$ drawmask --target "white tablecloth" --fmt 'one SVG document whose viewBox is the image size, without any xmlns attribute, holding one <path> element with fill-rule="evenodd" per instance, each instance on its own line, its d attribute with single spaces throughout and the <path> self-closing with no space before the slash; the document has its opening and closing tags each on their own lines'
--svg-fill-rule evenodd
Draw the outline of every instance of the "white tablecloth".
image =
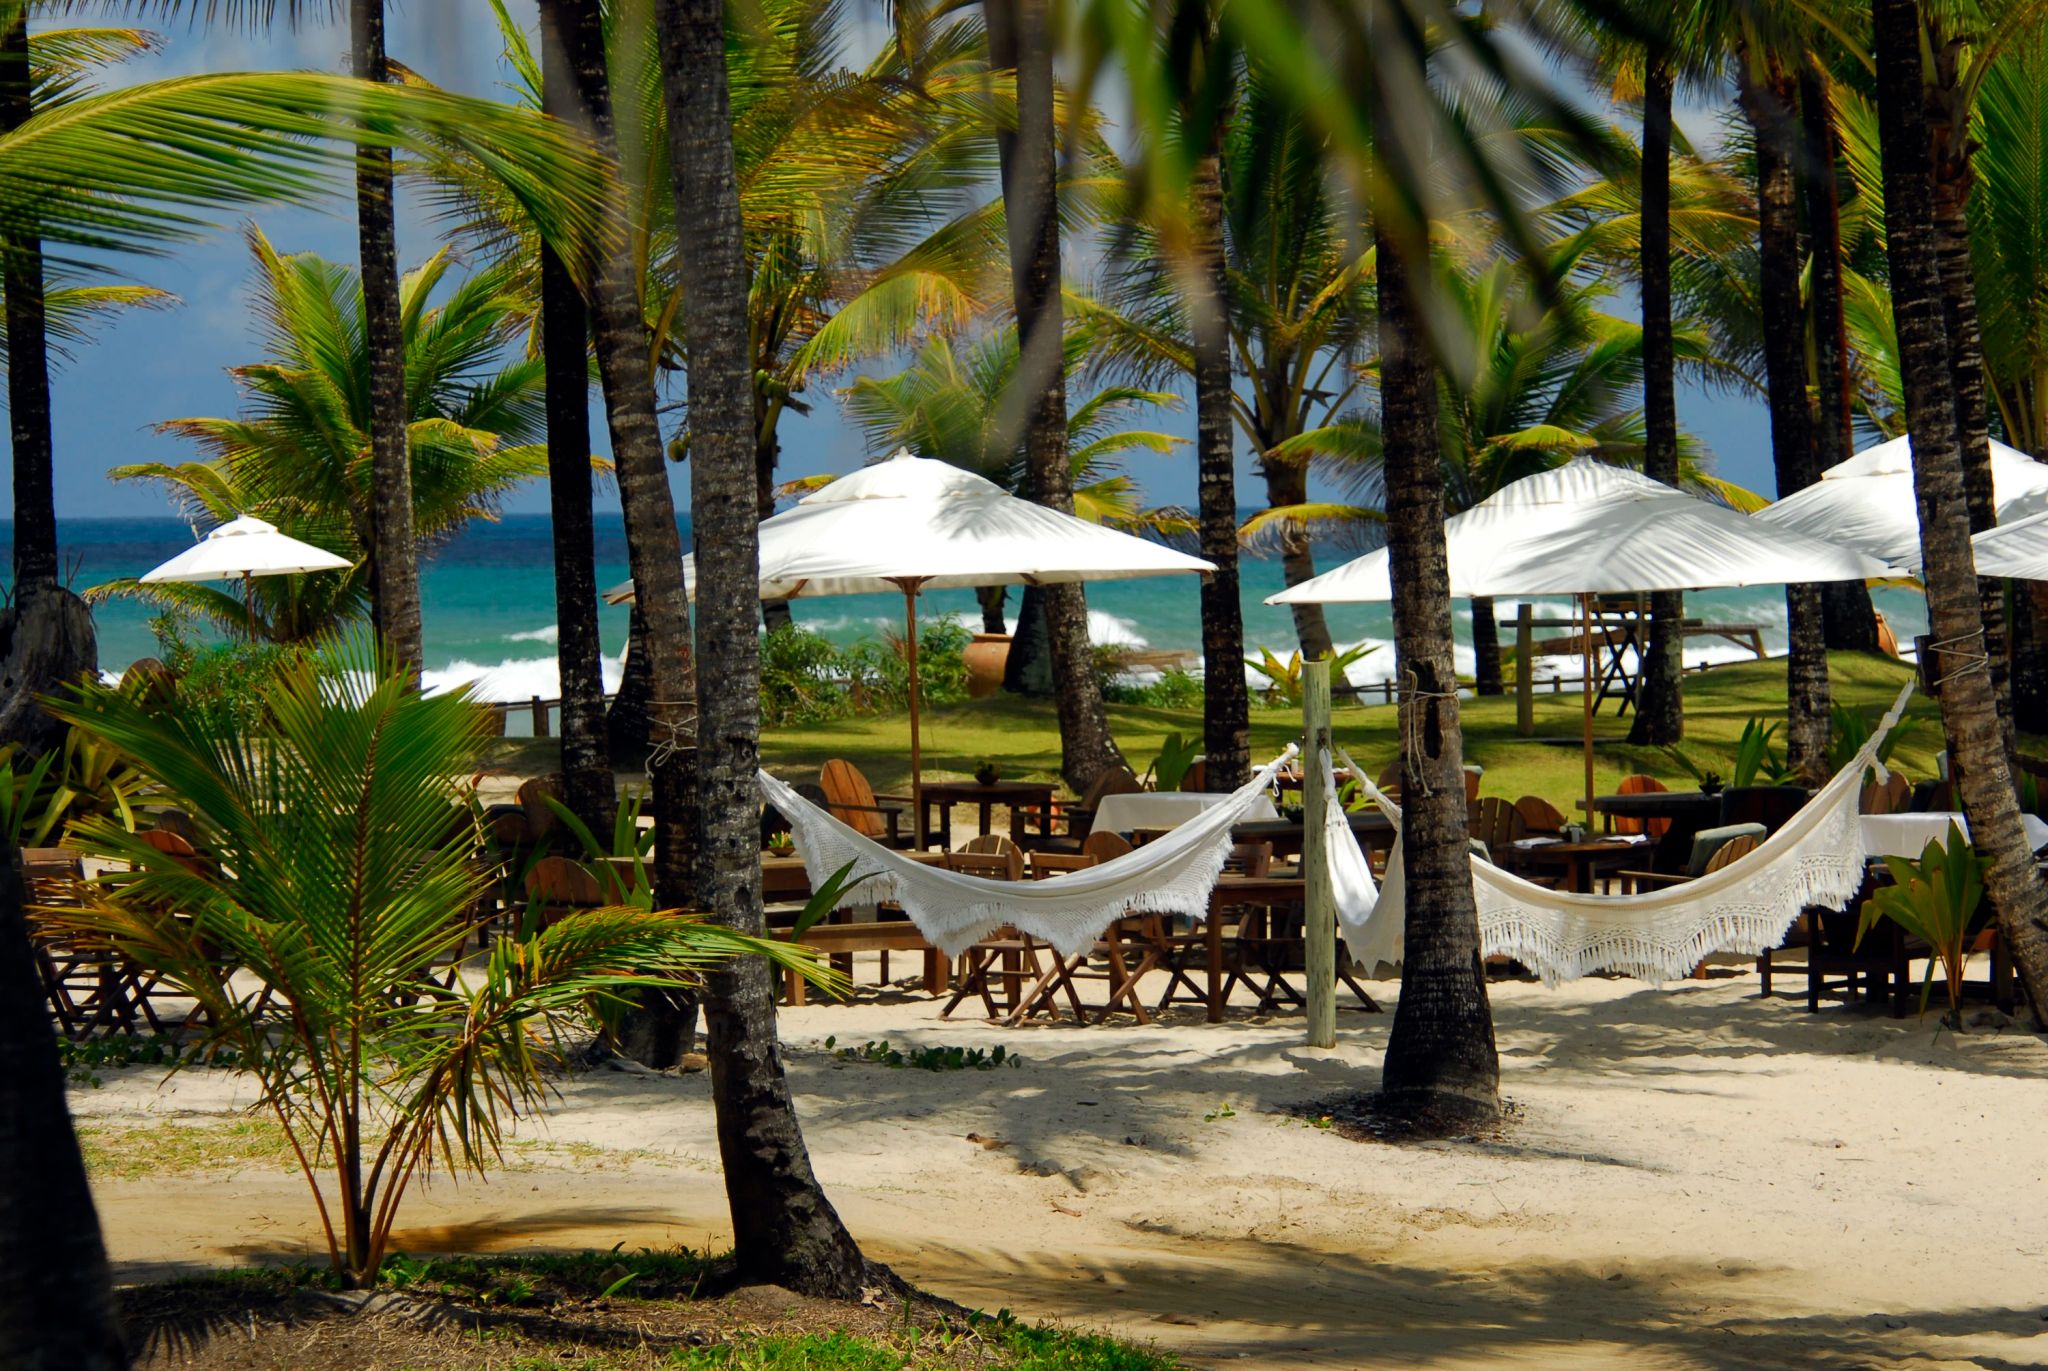
<svg viewBox="0 0 2048 1371">
<path fill-rule="evenodd" d="M 1229 799 L 1229 795 L 1200 792 L 1137 792 L 1106 796 L 1099 800 L 1090 832 L 1128 833 L 1136 829 L 1170 829 Z M 1246 814 L 1246 821 L 1270 821 L 1280 818 L 1269 797 L 1260 796 Z"/>
<path fill-rule="evenodd" d="M 1929 841 L 1946 841 L 1951 822 L 1961 827 L 1967 839 L 1968 825 L 1960 811 L 1861 816 L 1860 822 L 1865 852 L 1872 857 L 1891 855 L 1918 859 Z M 2037 850 L 2048 843 L 2048 823 L 2031 814 L 2022 814 L 2029 847 Z"/>
</svg>

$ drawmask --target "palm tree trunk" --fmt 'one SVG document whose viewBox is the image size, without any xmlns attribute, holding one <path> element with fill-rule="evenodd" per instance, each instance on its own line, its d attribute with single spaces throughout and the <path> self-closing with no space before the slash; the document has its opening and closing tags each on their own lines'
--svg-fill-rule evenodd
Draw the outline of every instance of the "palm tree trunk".
<svg viewBox="0 0 2048 1371">
<path fill-rule="evenodd" d="M 1201 555 L 1218 569 L 1201 580 L 1200 593 L 1204 665 L 1204 736 L 1207 784 L 1212 791 L 1228 792 L 1243 784 L 1249 775 L 1249 696 L 1245 672 L 1235 471 L 1235 434 L 1232 410 L 1232 369 L 1226 312 L 1220 145 L 1225 119 L 1215 119 L 1209 149 L 1194 169 L 1191 210 L 1194 258 L 1188 274 L 1197 434 L 1199 539 Z"/>
<path fill-rule="evenodd" d="M 1940 704 L 1952 778 L 1966 813 L 1975 850 L 1989 862 L 1984 884 L 2010 952 L 2034 1006 L 2037 1022 L 2048 1022 L 2048 900 L 2025 837 L 1988 671 L 1980 668 L 1984 626 L 1973 557 L 1944 287 L 1937 255 L 1933 178 L 1920 55 L 1920 16 L 1916 0 L 1872 0 L 1889 266 L 1913 464 L 1931 637 L 1940 645 Z"/>
<path fill-rule="evenodd" d="M 369 425 L 372 454 L 372 540 L 369 544 L 373 623 L 393 662 L 406 664 L 416 680 L 424 661 L 405 386 L 405 357 L 397 258 L 392 154 L 388 147 L 363 147 L 357 155 L 356 179 L 364 341 L 369 373 Z M 359 79 L 381 82 L 388 79 L 383 0 L 349 0 L 352 73 Z"/>
<path fill-rule="evenodd" d="M 1269 509 L 1304 503 L 1308 500 L 1306 463 L 1281 461 L 1262 456 L 1258 464 L 1265 483 Z M 1334 656 L 1334 645 L 1322 604 L 1297 604 L 1290 606 L 1300 648 L 1304 661 Z M 1280 557 L 1285 585 L 1292 587 L 1316 576 L 1316 570 L 1310 539 L 1306 531 L 1287 531 L 1280 535 Z M 1344 683 L 1337 679 L 1342 673 L 1333 672 L 1333 688 L 1342 690 Z"/>
<path fill-rule="evenodd" d="M 682 549 L 647 357 L 648 333 L 641 311 L 625 204 L 616 195 L 607 206 L 607 223 L 592 277 L 590 321 L 603 386 L 636 600 L 643 626 L 651 750 L 648 759 L 656 835 L 652 879 L 657 907 L 692 908 L 695 889 L 697 714 L 688 600 L 682 574 Z M 617 146 L 599 0 L 545 0 L 543 8 L 560 37 L 576 77 L 580 122 L 601 152 L 616 160 Z M 688 1048 L 693 1035 L 694 1009 L 683 1002 L 649 999 L 621 1033 L 628 1051 L 646 1065 L 671 1067 Z"/>
<path fill-rule="evenodd" d="M 557 612 L 557 650 L 561 700 L 561 761 L 566 805 L 595 833 L 607 830 L 617 798 L 607 745 L 593 527 L 587 308 L 566 262 L 545 242 L 540 249 L 540 282 L 548 441 L 549 485 Z M 575 77 L 562 42 L 551 24 L 542 23 L 543 101 L 547 113 L 569 122 L 580 113 Z"/>
<path fill-rule="evenodd" d="M 127 1365 L 100 1226 L 65 1097 L 66 1086 L 28 933 L 17 850 L 0 845 L 0 1014 L 0 1179 L 0 1270 L 9 1274 L 0 1284 L 0 1365 L 25 1371 L 125 1371 Z"/>
<path fill-rule="evenodd" d="M 1472 621 L 1472 640 L 1475 662 L 1475 694 L 1482 696 L 1500 696 L 1505 692 L 1499 632 L 1493 597 L 1473 597 L 1470 602 Z"/>
<path fill-rule="evenodd" d="M 748 292 L 725 65 L 724 10 L 718 0 L 660 0 L 664 87 L 678 220 L 694 227 L 679 240 L 679 260 L 688 295 L 692 508 L 696 537 L 700 660 L 721 686 L 700 698 L 700 799 L 705 846 L 697 892 L 701 905 L 728 926 L 759 936 L 763 932 L 759 855 L 758 505 L 746 310 Z M 863 1255 L 817 1183 L 793 1107 L 777 1044 L 773 977 L 766 961 L 750 956 L 729 963 L 707 977 L 705 1004 L 713 1093 L 738 1265 L 744 1277 L 819 1296 L 857 1299 L 867 1273 Z"/>
<path fill-rule="evenodd" d="M 64 730 L 38 703 L 39 696 L 97 670 L 96 638 L 90 613 L 78 597 L 61 585 L 53 483 L 54 453 L 42 255 L 38 238 L 17 233 L 0 240 L 0 275 L 4 283 L 8 343 L 7 393 L 13 464 L 14 523 L 13 601 L 0 615 L 0 680 L 7 687 L 0 701 L 0 742 L 12 742 L 38 753 L 60 744 Z M 0 39 L 0 132 L 11 131 L 30 119 L 32 94 L 26 18 L 16 18 Z"/>
<path fill-rule="evenodd" d="M 1804 488 L 1816 478 L 1811 443 L 1811 422 L 1807 396 L 1794 157 L 1798 145 L 1793 100 L 1796 89 L 1772 59 L 1769 79 L 1760 84 L 1746 59 L 1738 63 L 1742 73 L 1740 100 L 1756 139 L 1761 309 L 1774 464 L 1779 498 Z M 1830 704 L 1823 622 L 1816 586 L 1787 586 L 1788 641 L 1787 680 L 1787 763 L 1798 775 L 1817 776 L 1825 769 L 1830 723 Z"/>
<path fill-rule="evenodd" d="M 1670 165 L 1674 77 L 1667 60 L 1652 61 L 1645 84 L 1641 176 L 1640 278 L 1645 442 L 1642 472 L 1651 478 L 1675 487 L 1679 476 L 1674 350 L 1672 328 L 1670 224 Z M 1675 591 L 1651 595 L 1649 635 L 1644 646 L 1629 742 L 1638 745 L 1670 745 L 1683 738 L 1683 596 Z"/>
<path fill-rule="evenodd" d="M 1005 619 L 1007 587 L 1001 586 L 977 587 L 976 596 L 982 618 L 983 632 L 989 634 L 1008 634 L 1008 626 Z"/>
<path fill-rule="evenodd" d="M 991 67 L 1016 72 L 1017 132 L 998 135 L 1015 310 L 1019 329 L 1018 396 L 1023 399 L 1026 493 L 1035 503 L 1068 513 L 1073 507 L 1063 356 L 1063 320 L 1058 212 L 1058 152 L 1048 0 L 993 0 L 985 6 Z M 1084 589 L 1075 584 L 1044 586 L 1041 593 L 1062 747 L 1062 776 L 1078 792 L 1125 761 L 1111 733 L 1093 664 Z"/>
<path fill-rule="evenodd" d="M 1436 373 L 1399 247 L 1383 234 L 1377 248 L 1385 490 L 1397 675 L 1403 691 L 1402 853 L 1406 882 L 1406 925 L 1401 990 L 1383 1067 L 1383 1107 L 1427 1127 L 1452 1129 L 1498 1115 L 1498 1060 L 1481 954 L 1470 862 L 1438 434 Z"/>
<path fill-rule="evenodd" d="M 1935 258 L 1940 281 L 1963 458 L 1963 477 L 1972 533 L 1982 533 L 1998 524 L 1991 465 L 1983 349 L 1976 301 L 1967 210 L 1973 176 L 1968 109 L 1959 85 L 1957 48 L 1935 42 L 1935 87 L 1929 94 L 1939 117 L 1931 123 Z M 2004 588 L 1999 578 L 1980 578 L 1979 597 L 1994 695 L 2006 751 L 2015 753 Z"/>
<path fill-rule="evenodd" d="M 606 712 L 605 722 L 607 746 L 613 765 L 636 769 L 643 765 L 650 747 L 651 727 L 647 702 L 652 698 L 651 679 L 651 660 L 647 645 L 645 617 L 636 600 L 630 607 L 628 639 L 619 689 Z"/>
<path fill-rule="evenodd" d="M 1819 66 L 1810 58 L 1801 65 L 1798 82 L 1803 137 L 1805 218 L 1810 246 L 1813 329 L 1813 371 L 1817 404 L 1813 435 L 1814 463 L 1818 475 L 1853 455 L 1852 398 L 1843 291 L 1836 135 L 1827 84 Z M 1853 581 L 1829 583 L 1821 591 L 1825 644 L 1829 650 L 1876 652 L 1878 642 L 1874 609 L 1867 585 Z"/>
<path fill-rule="evenodd" d="M 775 515 L 775 475 L 779 463 L 780 443 L 777 428 L 766 423 L 762 416 L 756 415 L 755 457 L 757 484 L 757 515 L 760 522 Z M 792 627 L 794 622 L 789 599 L 762 601 L 761 614 L 764 628 L 769 632 Z"/>
</svg>

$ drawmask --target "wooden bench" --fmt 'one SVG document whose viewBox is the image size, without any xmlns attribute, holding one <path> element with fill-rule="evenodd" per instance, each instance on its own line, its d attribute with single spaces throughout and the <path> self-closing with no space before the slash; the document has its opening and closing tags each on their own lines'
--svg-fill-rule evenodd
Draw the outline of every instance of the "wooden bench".
<svg viewBox="0 0 2048 1371">
<path fill-rule="evenodd" d="M 829 956 L 848 956 L 857 952 L 918 951 L 924 954 L 924 984 L 927 992 L 935 995 L 944 993 L 949 985 L 950 960 L 927 942 L 913 923 L 904 920 L 875 922 L 820 923 L 805 931 L 799 942 Z M 784 971 L 785 1003 L 796 1007 L 807 1003 L 807 983 L 793 971 Z M 788 941 L 790 930 L 775 930 L 772 935 Z"/>
</svg>

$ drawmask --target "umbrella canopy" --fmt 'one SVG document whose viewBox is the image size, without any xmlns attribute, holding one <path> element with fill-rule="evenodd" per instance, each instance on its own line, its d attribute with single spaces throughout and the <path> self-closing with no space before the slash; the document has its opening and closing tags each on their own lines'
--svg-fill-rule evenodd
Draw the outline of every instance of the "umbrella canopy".
<svg viewBox="0 0 2048 1371">
<path fill-rule="evenodd" d="M 1211 562 L 1014 497 L 984 478 L 944 462 L 900 453 L 827 484 L 760 525 L 760 592 L 763 599 L 1125 579 L 1215 570 Z M 632 598 L 629 581 L 605 594 L 615 604 Z M 694 596 L 694 559 L 685 558 L 685 578 Z"/>
<path fill-rule="evenodd" d="M 241 516 L 212 530 L 198 544 L 141 576 L 142 583 L 199 582 L 344 569 L 352 565 L 348 560 L 278 532 L 274 525 L 250 516 Z"/>
<path fill-rule="evenodd" d="M 1833 541 L 1877 556 L 1901 569 L 1917 573 L 1920 563 L 1920 539 L 1909 440 L 1902 436 L 1870 448 L 1822 473 L 1820 481 L 1765 508 L 1754 517 L 1796 532 Z M 2001 524 L 2048 511 L 2048 466 L 1994 439 L 1990 444 L 1995 508 Z M 1986 575 L 2013 574 L 1985 571 Z"/>
<path fill-rule="evenodd" d="M 1636 473 L 1582 457 L 1560 467 L 1517 481 L 1445 525 L 1453 597 L 1559 594 L 1607 594 L 1866 579 L 1889 575 L 1889 567 L 1875 558 L 1814 537 L 1759 524 L 1750 516 L 1703 501 Z M 1382 548 L 1270 597 L 1269 604 L 1391 601 L 1387 551 Z"/>
<path fill-rule="evenodd" d="M 1976 569 L 1979 576 L 2048 581 L 2048 513 L 2042 513 L 1991 529 L 1972 538 Z"/>
</svg>

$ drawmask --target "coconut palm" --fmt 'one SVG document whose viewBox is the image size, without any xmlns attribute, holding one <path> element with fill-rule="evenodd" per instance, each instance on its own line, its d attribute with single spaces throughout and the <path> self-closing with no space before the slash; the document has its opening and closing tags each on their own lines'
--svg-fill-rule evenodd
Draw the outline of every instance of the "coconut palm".
<svg viewBox="0 0 2048 1371">
<path fill-rule="evenodd" d="M 1636 403 L 1645 357 L 1641 326 L 1596 308 L 1607 287 L 1600 276 L 1568 279 L 1587 246 L 1583 240 L 1560 250 L 1548 264 L 1558 284 L 1538 292 L 1516 264 L 1503 258 L 1467 270 L 1439 270 L 1432 297 L 1459 325 L 1453 334 L 1470 352 L 1451 359 L 1438 378 L 1437 424 L 1443 507 L 1448 515 L 1469 509 L 1515 481 L 1581 455 L 1641 468 L 1648 448 L 1645 415 Z M 1379 532 L 1384 523 L 1387 456 L 1383 420 L 1376 412 L 1359 411 L 1289 441 L 1288 454 L 1313 459 L 1368 500 L 1362 504 L 1314 503 L 1263 512 L 1244 525 L 1244 538 L 1255 543 L 1278 528 Z M 1493 601 L 1477 597 L 1471 602 L 1478 693 L 1499 695 L 1503 684 Z M 1709 475 L 1689 439 L 1682 442 L 1678 481 L 1714 499 L 1748 508 L 1761 506 L 1760 498 Z M 1704 332 L 1688 326 L 1674 335 L 1674 358 L 1696 374 L 1711 373 L 1715 367 Z M 1360 369 L 1367 381 L 1383 384 L 1384 359 L 1375 358 Z"/>
<path fill-rule="evenodd" d="M 702 673 L 720 687 L 699 696 L 698 743 L 702 852 L 698 866 L 698 905 L 734 931 L 758 936 L 763 930 L 758 842 L 759 684 L 758 592 L 759 578 L 753 382 L 747 323 L 748 273 L 726 64 L 725 7 L 716 0 L 660 0 L 661 66 L 677 222 L 693 226 L 680 242 L 679 264 L 689 299 L 692 511 L 697 545 L 698 653 Z M 708 980 L 705 1004 L 717 1129 L 734 1234 L 734 1260 L 743 1276 L 815 1295 L 857 1299 L 872 1281 L 867 1261 L 817 1182 L 794 1110 L 776 1036 L 773 981 L 765 964 L 745 961 L 720 970 Z"/>
<path fill-rule="evenodd" d="M 493 873 L 475 858 L 476 798 L 464 782 L 491 727 L 491 713 L 459 692 L 427 699 L 410 688 L 410 672 L 380 667 L 369 637 L 359 636 L 285 662 L 261 688 L 263 723 L 148 707 L 130 695 L 100 687 L 83 690 L 58 713 L 117 752 L 194 820 L 214 861 L 200 864 L 165 856 L 113 819 L 75 824 L 74 842 L 123 868 L 88 885 L 82 907 L 44 914 L 67 935 L 115 951 L 202 1006 L 209 1049 L 228 1049 L 259 1084 L 258 1106 L 276 1119 L 312 1192 L 336 1275 L 353 1288 L 373 1285 L 410 1183 L 437 1163 L 483 1172 L 496 1157 L 509 1121 L 542 1105 L 565 1035 L 626 989 L 696 979 L 715 964 L 751 952 L 803 970 L 801 950 L 738 936 L 697 916 L 630 906 L 574 913 L 539 929 L 496 938 L 479 974 L 452 982 L 445 971 L 481 927 L 477 913 Z"/>
<path fill-rule="evenodd" d="M 280 254 L 258 229 L 248 235 L 258 274 L 256 298 L 268 360 L 231 369 L 248 400 L 244 414 L 233 418 L 179 418 L 160 423 L 159 430 L 189 439 L 210 455 L 206 462 L 128 464 L 111 469 L 113 479 L 162 481 L 187 517 L 217 520 L 253 512 L 355 563 L 368 562 L 376 535 L 373 491 L 377 481 L 371 424 L 374 358 L 368 346 L 362 280 L 355 271 L 312 254 Z M 546 470 L 542 361 L 504 357 L 505 346 L 523 329 L 524 315 L 502 270 L 474 272 L 432 303 L 451 271 L 451 255 L 444 249 L 403 279 L 400 296 L 414 515 L 408 522 L 427 540 L 444 540 L 473 519 L 494 517 L 504 495 Z M 362 575 L 265 578 L 265 601 L 295 609 L 262 625 L 267 635 L 283 642 L 311 637 L 333 626 L 305 612 L 322 599 L 335 611 L 347 609 L 365 587 Z M 241 601 L 205 586 L 151 586 L 125 579 L 94 588 L 93 598 L 115 595 L 201 612 L 230 628 L 242 620 Z"/>
<path fill-rule="evenodd" d="M 1963 425 L 1957 407 L 1943 273 L 1921 51 L 1922 13 L 1916 0 L 1872 0 L 1871 10 L 1885 189 L 1887 248 L 1907 423 L 1911 438 L 1931 636 L 1947 646 L 1940 694 L 1944 735 L 1952 770 L 1977 852 L 1988 861 L 1984 886 L 2039 1019 L 2048 1001 L 2048 899 L 2024 835 L 1989 671 L 1971 668 L 1972 657 L 1981 660 L 1984 625 L 1970 542 L 1971 523 L 1963 476 Z"/>
</svg>

